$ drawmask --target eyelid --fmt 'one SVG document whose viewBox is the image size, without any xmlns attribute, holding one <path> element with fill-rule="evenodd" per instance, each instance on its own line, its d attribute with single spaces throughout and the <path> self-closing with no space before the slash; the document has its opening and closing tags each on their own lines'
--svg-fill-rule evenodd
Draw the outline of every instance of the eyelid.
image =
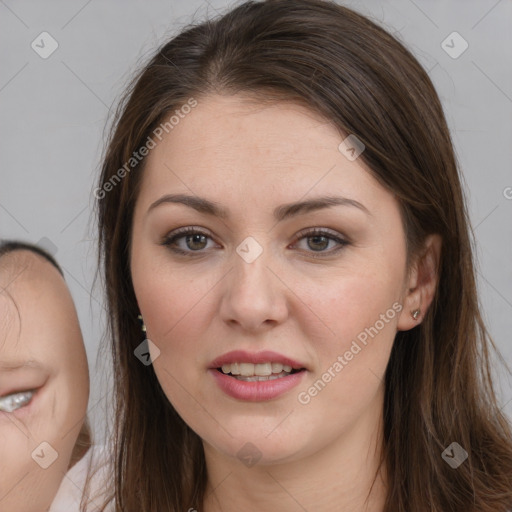
<svg viewBox="0 0 512 512">
<path fill-rule="evenodd" d="M 35 393 L 35 390 L 25 390 L 27 391 L 22 391 L 11 393 L 0 398 L 0 411 L 10 413 L 23 407 L 30 403 Z"/>
<path fill-rule="evenodd" d="M 319 227 L 312 227 L 308 228 L 304 228 L 295 235 L 297 240 L 306 237 L 310 236 L 323 235 L 327 235 L 331 237 L 340 241 L 347 242 L 348 244 L 348 240 L 343 237 L 345 236 L 329 228 Z"/>
<path fill-rule="evenodd" d="M 180 235 L 186 235 L 192 233 L 190 232 L 208 236 L 213 239 L 214 238 L 210 232 L 206 229 L 195 225 L 187 226 L 178 228 L 165 235 L 164 240 L 170 239 L 176 237 Z"/>
</svg>

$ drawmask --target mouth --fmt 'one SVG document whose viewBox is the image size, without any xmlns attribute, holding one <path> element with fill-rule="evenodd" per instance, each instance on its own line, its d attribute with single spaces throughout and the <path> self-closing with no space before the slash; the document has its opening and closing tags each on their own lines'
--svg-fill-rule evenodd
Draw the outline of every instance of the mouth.
<svg viewBox="0 0 512 512">
<path fill-rule="evenodd" d="M 237 362 L 233 363 L 228 363 L 216 368 L 219 373 L 233 378 L 240 381 L 249 382 L 263 382 L 285 378 L 289 376 L 306 370 L 303 368 L 294 368 L 290 365 L 283 364 L 278 362 L 272 362 L 258 363 Z"/>
<path fill-rule="evenodd" d="M 304 364 L 278 353 L 271 351 L 265 351 L 256 353 L 238 350 L 230 352 L 214 360 L 209 366 L 208 371 L 217 385 L 226 395 L 239 401 L 259 402 L 276 399 L 284 395 L 303 381 L 308 371 Z"/>
</svg>

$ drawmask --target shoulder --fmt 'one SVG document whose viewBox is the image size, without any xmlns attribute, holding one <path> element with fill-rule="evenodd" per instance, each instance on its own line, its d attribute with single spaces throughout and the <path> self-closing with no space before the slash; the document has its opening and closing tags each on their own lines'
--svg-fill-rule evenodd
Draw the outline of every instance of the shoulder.
<svg viewBox="0 0 512 512">
<path fill-rule="evenodd" d="M 85 493 L 88 499 L 86 501 L 87 505 L 86 510 L 96 510 L 99 505 L 102 504 L 107 495 L 107 491 L 106 486 L 112 473 L 109 462 L 109 454 L 105 446 L 101 445 L 93 445 L 79 461 L 72 467 L 68 471 L 64 476 L 57 493 L 48 512 L 79 512 L 82 499 Z M 90 484 L 86 490 L 85 487 L 88 476 L 90 477 Z M 106 512 L 112 510 L 111 508 L 105 508 Z"/>
</svg>

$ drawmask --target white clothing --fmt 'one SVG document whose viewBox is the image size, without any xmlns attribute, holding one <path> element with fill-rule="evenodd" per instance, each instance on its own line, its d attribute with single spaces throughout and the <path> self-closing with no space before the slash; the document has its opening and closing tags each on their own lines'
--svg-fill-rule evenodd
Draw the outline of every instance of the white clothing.
<svg viewBox="0 0 512 512">
<path fill-rule="evenodd" d="M 90 487 L 88 493 L 87 512 L 93 512 L 99 509 L 99 505 L 103 504 L 103 499 L 106 495 L 106 491 L 105 486 L 109 481 L 113 473 L 107 460 L 108 455 L 105 446 L 97 445 L 93 445 L 86 453 L 65 475 L 50 508 L 48 512 L 80 512 L 80 504 L 84 490 L 89 467 L 92 458 L 92 471 L 98 470 L 92 478 Z M 113 510 L 112 502 L 106 510 Z"/>
</svg>

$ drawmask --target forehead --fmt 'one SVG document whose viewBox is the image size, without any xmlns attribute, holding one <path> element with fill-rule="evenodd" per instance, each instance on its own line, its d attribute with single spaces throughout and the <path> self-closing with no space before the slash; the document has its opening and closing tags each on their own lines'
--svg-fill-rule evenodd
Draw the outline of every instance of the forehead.
<svg viewBox="0 0 512 512">
<path fill-rule="evenodd" d="M 44 285 L 51 288 L 60 287 L 63 283 L 62 277 L 56 268 L 48 261 L 40 255 L 25 249 L 13 251 L 0 257 L 0 292 L 7 291 L 24 295 L 31 292 L 35 292 L 39 289 L 44 289 Z"/>
<path fill-rule="evenodd" d="M 326 119 L 304 106 L 289 101 L 257 103 L 257 100 L 238 95 L 234 96 L 224 96 L 217 95 L 204 97 L 198 100 L 198 105 L 188 114 L 164 137 L 165 143 L 159 145 L 160 149 L 151 153 L 148 158 L 150 162 L 154 155 L 169 149 L 188 159 L 205 160 L 213 158 L 217 160 L 228 160 L 236 154 L 242 159 L 251 156 L 262 160 L 267 159 L 275 162 L 291 160 L 300 161 L 306 157 L 310 157 L 309 151 L 313 148 L 317 150 L 321 147 L 326 150 L 336 152 L 340 137 L 339 130 Z"/>
<path fill-rule="evenodd" d="M 1 348 L 0 357 L 3 361 L 11 352 L 17 352 L 54 349 L 57 338 L 56 330 L 65 330 L 67 325 L 73 321 L 73 305 L 66 285 L 62 277 L 55 267 L 40 256 L 28 251 L 15 251 L 1 258 L 0 273 L 0 328 L 1 335 L 0 340 Z"/>
<path fill-rule="evenodd" d="M 382 204 L 383 196 L 387 194 L 379 185 L 361 158 L 351 162 L 338 149 L 345 136 L 333 123 L 305 106 L 291 102 L 259 103 L 242 96 L 209 96 L 198 99 L 198 105 L 180 120 L 148 154 L 141 191 L 142 201 L 163 192 L 168 188 L 179 189 L 191 193 L 211 196 L 213 192 L 220 190 L 224 203 L 242 201 L 246 207 L 249 203 L 267 208 L 267 203 L 295 201 L 309 193 L 326 194 L 336 190 L 361 197 L 366 197 L 367 201 Z"/>
</svg>

